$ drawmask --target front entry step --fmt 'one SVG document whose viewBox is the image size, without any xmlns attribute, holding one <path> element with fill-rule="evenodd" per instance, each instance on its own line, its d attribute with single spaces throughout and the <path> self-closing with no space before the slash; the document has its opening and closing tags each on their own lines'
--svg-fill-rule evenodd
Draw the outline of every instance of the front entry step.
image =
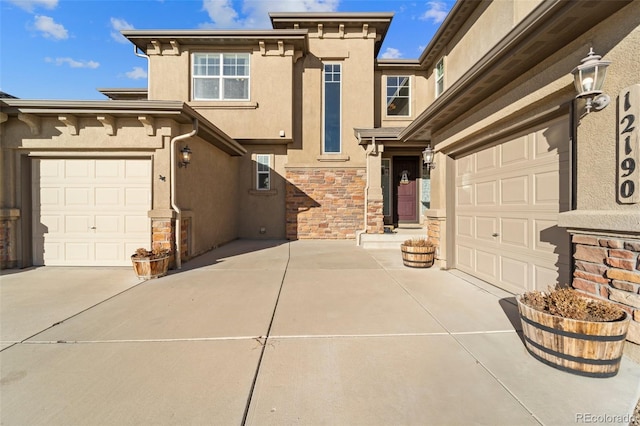
<svg viewBox="0 0 640 426">
<path fill-rule="evenodd" d="M 427 238 L 426 229 L 417 226 L 412 227 L 391 229 L 391 228 L 385 226 L 385 234 L 361 234 L 359 244 L 362 248 L 369 249 L 400 249 L 401 244 L 407 239 L 420 238 Z"/>
</svg>

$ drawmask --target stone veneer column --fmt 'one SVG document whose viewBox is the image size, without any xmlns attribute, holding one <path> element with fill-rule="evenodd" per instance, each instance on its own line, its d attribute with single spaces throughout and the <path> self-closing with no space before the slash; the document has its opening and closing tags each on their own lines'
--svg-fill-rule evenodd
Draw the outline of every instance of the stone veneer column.
<svg viewBox="0 0 640 426">
<path fill-rule="evenodd" d="M 17 221 L 20 216 L 20 211 L 17 209 L 0 209 L 0 269 L 9 269 L 18 267 L 17 262 Z"/>
<path fill-rule="evenodd" d="M 152 242 L 151 249 L 167 249 L 172 251 L 170 267 L 175 267 L 174 249 L 176 236 L 175 235 L 175 221 L 174 217 L 175 213 L 171 210 L 153 210 L 148 213 L 151 220 Z"/>
<path fill-rule="evenodd" d="M 366 232 L 370 234 L 380 234 L 384 233 L 384 225 L 383 204 L 383 200 L 368 200 L 367 213 L 367 223 Z"/>
<path fill-rule="evenodd" d="M 572 240 L 575 249 L 574 254 L 575 265 L 573 283 L 574 288 L 593 298 L 606 300 L 614 303 L 629 312 L 633 316 L 626 340 L 640 344 L 640 239 L 634 238 L 609 237 L 600 235 L 580 234 L 572 234 Z"/>
<path fill-rule="evenodd" d="M 446 259 L 446 230 L 445 226 L 446 222 L 446 214 L 444 210 L 431 209 L 424 212 L 427 229 L 427 237 L 436 247 L 435 260 L 439 267 L 443 268 L 447 268 Z"/>
<path fill-rule="evenodd" d="M 286 175 L 286 235 L 288 239 L 354 239 L 357 231 L 364 228 L 364 204 L 365 170 L 360 168 L 333 168 L 321 169 L 301 168 L 287 170 Z"/>
</svg>

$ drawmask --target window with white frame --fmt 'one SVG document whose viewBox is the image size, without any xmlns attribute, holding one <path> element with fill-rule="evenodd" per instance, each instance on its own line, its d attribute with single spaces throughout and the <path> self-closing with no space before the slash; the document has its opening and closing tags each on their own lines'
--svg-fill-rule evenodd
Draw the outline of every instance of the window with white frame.
<svg viewBox="0 0 640 426">
<path fill-rule="evenodd" d="M 192 100 L 249 100 L 250 64 L 250 53 L 194 53 L 192 57 Z"/>
<path fill-rule="evenodd" d="M 324 121 L 323 126 L 323 153 L 341 153 L 341 64 L 324 64 L 324 90 L 323 94 L 324 112 L 323 117 Z"/>
<path fill-rule="evenodd" d="M 270 181 L 270 165 L 271 159 L 269 154 L 256 154 L 256 168 L 257 166 L 256 175 L 257 179 L 256 184 L 256 189 L 261 190 L 271 190 Z"/>
<path fill-rule="evenodd" d="M 410 80 L 409 76 L 387 76 L 386 82 L 387 94 L 386 93 L 387 116 L 410 116 Z"/>
<path fill-rule="evenodd" d="M 441 58 L 436 65 L 435 70 L 435 97 L 440 96 L 444 90 L 444 65 L 443 58 Z"/>
</svg>

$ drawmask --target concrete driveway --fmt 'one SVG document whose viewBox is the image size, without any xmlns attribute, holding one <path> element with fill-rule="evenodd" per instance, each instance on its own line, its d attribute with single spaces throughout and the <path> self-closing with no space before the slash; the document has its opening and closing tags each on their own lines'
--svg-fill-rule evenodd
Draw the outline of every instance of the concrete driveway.
<svg viewBox="0 0 640 426">
<path fill-rule="evenodd" d="M 455 272 L 405 268 L 397 250 L 364 250 L 349 242 L 296 241 L 290 242 L 236 241 L 185 264 L 183 269 L 157 280 L 139 282 L 130 268 L 40 268 L 4 274 L 0 282 L 0 338 L 0 424 L 11 425 L 255 424 L 408 425 L 555 425 L 587 423 L 628 424 L 640 391 L 640 365 L 624 357 L 619 375 L 608 379 L 583 378 L 556 370 L 533 359 L 524 349 L 513 295 Z"/>
</svg>

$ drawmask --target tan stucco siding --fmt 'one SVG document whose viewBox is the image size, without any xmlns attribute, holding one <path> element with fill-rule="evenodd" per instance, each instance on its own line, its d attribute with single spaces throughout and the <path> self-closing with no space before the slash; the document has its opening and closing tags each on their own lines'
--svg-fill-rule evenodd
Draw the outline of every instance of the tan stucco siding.
<svg viewBox="0 0 640 426">
<path fill-rule="evenodd" d="M 217 148 L 197 137 L 193 137 L 177 144 L 188 143 L 193 153 L 191 162 L 187 168 L 178 168 L 176 175 L 177 182 L 176 199 L 179 208 L 191 217 L 191 255 L 197 255 L 217 246 L 237 238 L 239 202 L 238 193 L 238 173 L 239 161 L 238 157 L 231 157 Z"/>
</svg>

